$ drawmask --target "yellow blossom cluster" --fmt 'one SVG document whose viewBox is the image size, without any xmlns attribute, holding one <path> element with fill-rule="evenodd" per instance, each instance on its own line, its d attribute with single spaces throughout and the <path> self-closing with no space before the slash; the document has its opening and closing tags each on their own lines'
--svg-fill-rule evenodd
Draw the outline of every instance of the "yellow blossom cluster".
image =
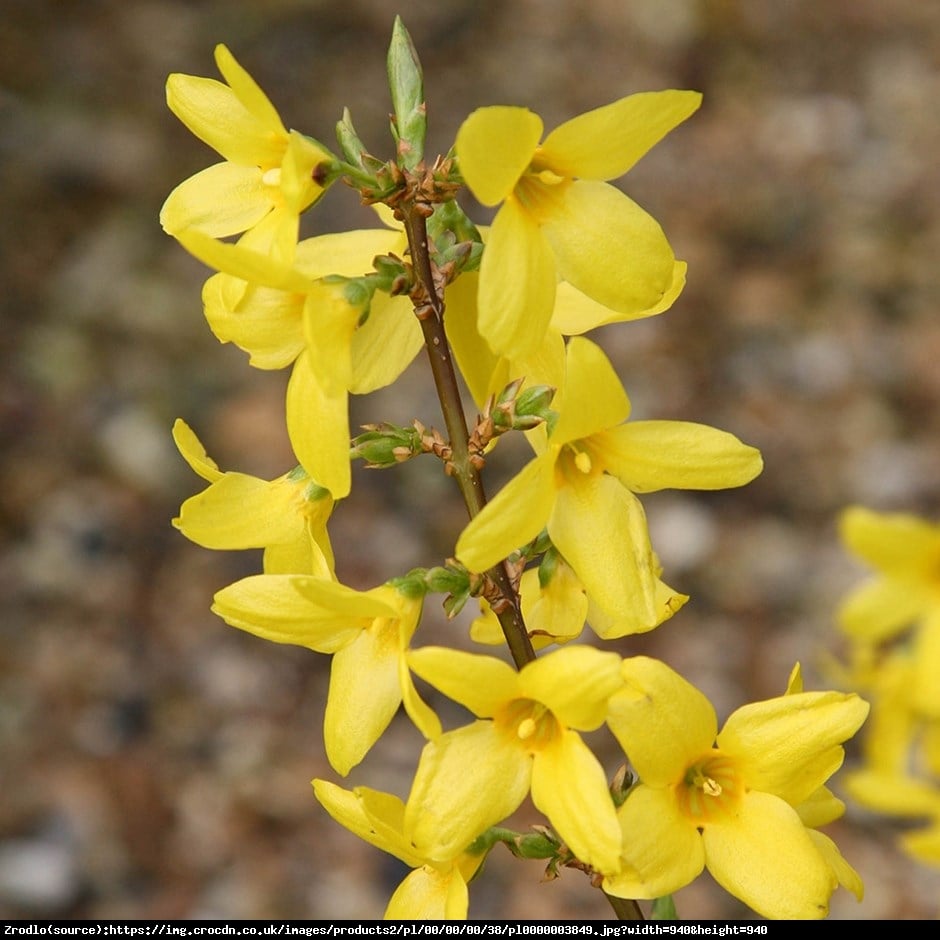
<svg viewBox="0 0 940 940">
<path fill-rule="evenodd" d="M 824 786 L 843 761 L 843 744 L 863 724 L 868 706 L 854 694 L 803 691 L 796 671 L 785 695 L 735 710 L 719 732 L 716 712 L 701 693 L 661 661 L 599 649 L 581 638 L 586 624 L 602 642 L 653 630 L 689 600 L 663 581 L 639 496 L 668 488 L 714 490 L 745 485 L 763 469 L 760 453 L 724 430 L 679 420 L 631 420 L 631 402 L 609 358 L 588 331 L 665 312 L 681 293 L 686 273 L 658 223 L 612 183 L 700 106 L 699 93 L 675 90 L 637 93 L 573 118 L 545 135 L 540 117 L 521 107 L 486 107 L 467 116 L 449 153 L 428 165 L 423 156 L 426 113 L 420 67 L 405 29 L 397 19 L 388 58 L 396 157 L 384 162 L 364 149 L 347 112 L 337 126 L 338 153 L 285 124 L 267 97 L 223 45 L 215 53 L 224 82 L 175 73 L 166 84 L 169 107 L 224 159 L 177 186 L 160 213 L 164 229 L 214 271 L 202 290 L 205 315 L 218 340 L 240 346 L 256 369 L 291 369 L 285 401 L 286 427 L 298 464 L 270 482 L 218 467 L 182 419 L 172 430 L 181 455 L 208 486 L 184 502 L 174 523 L 187 538 L 212 549 L 263 548 L 263 570 L 219 590 L 212 608 L 226 623 L 274 642 L 294 644 L 333 657 L 323 725 L 326 757 L 339 776 L 353 772 L 402 708 L 425 740 L 408 795 L 314 780 L 318 802 L 343 826 L 413 868 L 389 901 L 386 918 L 467 917 L 470 884 L 494 845 L 586 870 L 610 897 L 637 901 L 666 897 L 707 870 L 731 893 L 767 917 L 821 917 L 839 883 L 861 896 L 861 880 L 818 827 L 840 816 L 843 806 Z M 354 493 L 352 461 L 388 468 L 420 456 L 438 460 L 457 481 L 471 520 L 454 538 L 453 558 L 367 587 L 347 585 L 328 533 L 330 519 Z M 448 435 L 383 420 L 352 437 L 347 399 L 393 384 L 423 348 L 428 355 Z M 439 646 L 413 646 L 426 596 L 438 592 L 453 617 L 472 596 L 480 601 L 471 636 L 509 651 L 512 660 Z M 377 208 L 375 228 L 299 238 L 298 218 L 337 182 Z M 489 455 L 503 433 L 524 432 L 534 454 L 487 503 L 479 481 Z M 622 747 L 625 769 L 615 785 L 583 735 L 606 725 Z M 472 721 L 448 731 L 419 693 L 415 677 L 471 712 Z M 500 826 L 529 796 L 550 827 L 536 836 L 507 836 Z M 496 215 L 488 228 L 471 223 L 457 199 L 463 187 Z M 456 389 L 459 376 L 481 411 L 469 429 Z"/>
<path fill-rule="evenodd" d="M 911 857 L 934 867 L 940 866 L 940 526 L 908 513 L 880 513 L 858 505 L 845 509 L 840 521 L 841 536 L 848 551 L 873 570 L 869 577 L 845 596 L 838 611 L 839 624 L 850 645 L 849 684 L 863 692 L 872 703 L 872 714 L 863 742 L 864 766 L 846 776 L 845 785 L 850 795 L 867 808 L 914 823 L 901 834 L 899 844 Z"/>
</svg>

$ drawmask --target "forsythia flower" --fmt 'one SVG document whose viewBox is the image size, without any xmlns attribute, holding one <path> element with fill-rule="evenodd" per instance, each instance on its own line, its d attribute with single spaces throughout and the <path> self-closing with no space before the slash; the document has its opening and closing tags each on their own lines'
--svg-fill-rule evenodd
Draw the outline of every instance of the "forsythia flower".
<svg viewBox="0 0 940 940">
<path fill-rule="evenodd" d="M 698 424 L 676 421 L 629 421 L 630 402 L 606 356 L 595 344 L 579 336 L 568 342 L 566 378 L 560 397 L 559 417 L 541 454 L 524 467 L 466 527 L 455 546 L 458 559 L 472 571 L 483 572 L 546 529 L 553 543 L 578 576 L 592 601 L 605 616 L 603 635 L 616 637 L 653 628 L 675 608 L 663 599 L 642 506 L 634 494 L 668 488 L 715 489 L 746 484 L 763 469 L 759 452 L 726 432 Z"/>
<path fill-rule="evenodd" d="M 263 569 L 268 574 L 310 574 L 328 579 L 333 577 L 334 558 L 326 526 L 335 502 L 329 492 L 315 483 L 300 466 L 270 482 L 243 473 L 223 472 L 207 454 L 193 431 L 180 418 L 173 425 L 173 437 L 181 454 L 194 471 L 210 484 L 208 488 L 185 501 L 173 523 L 187 538 L 204 547 L 222 550 L 264 548 Z"/>
<path fill-rule="evenodd" d="M 608 724 L 627 754 L 640 779 L 618 811 L 623 833 L 623 869 L 605 880 L 603 889 L 617 896 L 652 899 L 672 892 L 691 882 L 706 866 L 718 883 L 762 915 L 774 918 L 819 918 L 827 915 L 829 899 L 840 881 L 857 888 L 857 878 L 828 839 L 808 828 L 801 813 L 814 825 L 838 815 L 839 807 L 822 786 L 844 761 L 843 743 L 860 728 L 869 708 L 857 695 L 832 692 L 795 692 L 737 709 L 719 732 L 715 712 L 705 696 L 665 664 L 646 657 L 634 657 L 622 663 L 626 688 L 610 700 Z"/>
<path fill-rule="evenodd" d="M 863 746 L 864 766 L 846 775 L 845 787 L 849 795 L 861 805 L 877 812 L 903 818 L 928 820 L 925 828 L 909 829 L 900 836 L 900 845 L 905 852 L 925 864 L 940 865 L 940 720 L 928 718 L 912 706 L 912 692 L 915 688 L 916 662 L 909 651 L 902 648 L 890 653 L 873 666 L 869 650 L 857 651 L 862 662 L 856 665 L 855 683 L 872 700 L 872 716 L 867 726 Z"/>
<path fill-rule="evenodd" d="M 480 329 L 496 353 L 525 355 L 537 348 L 552 315 L 557 280 L 562 279 L 626 319 L 641 314 L 660 302 L 678 275 L 674 255 L 658 223 L 626 195 L 604 181 L 622 176 L 658 141 L 699 107 L 701 95 L 687 90 L 636 94 L 583 114 L 559 126 L 540 143 L 543 125 L 539 116 L 521 107 L 485 107 L 472 112 L 458 131 L 455 147 L 464 180 L 478 200 L 489 207 L 502 203 L 493 222 L 480 268 Z"/>
<path fill-rule="evenodd" d="M 434 860 L 451 860 L 485 830 L 513 813 L 531 790 L 532 800 L 577 857 L 600 872 L 611 873 L 619 869 L 620 835 L 603 768 L 577 732 L 597 729 L 606 719 L 608 698 L 622 686 L 619 655 L 587 647 L 565 647 L 524 666 L 519 672 L 495 658 L 435 647 L 413 650 L 408 658 L 414 672 L 479 717 L 475 722 L 432 739 L 424 748 L 405 810 L 404 831 L 415 852 Z"/>
<path fill-rule="evenodd" d="M 912 515 L 877 513 L 861 507 L 850 507 L 839 520 L 842 538 L 849 551 L 873 567 L 877 573 L 849 594 L 841 606 L 838 617 L 843 630 L 856 642 L 872 644 L 891 640 L 912 627 L 909 703 L 915 709 L 940 721 L 940 551 L 940 527 Z"/>
<path fill-rule="evenodd" d="M 324 780 L 313 780 L 315 796 L 334 819 L 367 842 L 393 855 L 414 870 L 401 883 L 392 896 L 384 915 L 384 919 L 466 919 L 469 903 L 467 885 L 484 860 L 485 854 L 472 855 L 461 850 L 451 858 L 439 860 L 431 859 L 416 851 L 404 833 L 404 804 L 397 796 L 363 787 L 348 791 Z"/>
<path fill-rule="evenodd" d="M 247 577 L 217 592 L 211 609 L 231 625 L 271 641 L 299 645 L 318 652 L 334 654 L 324 724 L 324 743 L 331 765 L 343 776 L 359 763 L 388 726 L 401 704 L 425 737 L 439 735 L 441 728 L 438 719 L 417 694 L 406 661 L 407 648 L 421 618 L 422 599 L 404 595 L 390 583 L 362 592 L 335 582 L 300 575 L 262 575 Z"/>
<path fill-rule="evenodd" d="M 204 311 L 214 333 L 222 342 L 233 342 L 250 353 L 252 365 L 270 370 L 293 364 L 286 400 L 287 425 L 291 443 L 302 465 L 338 499 L 348 495 L 350 487 L 348 392 L 365 393 L 393 383 L 414 358 L 424 339 L 407 297 L 392 297 L 377 290 L 371 298 L 348 299 L 351 288 L 329 276 L 356 277 L 370 270 L 375 256 L 404 249 L 403 233 L 388 229 L 360 230 L 319 236 L 299 242 L 291 264 L 270 254 L 272 232 L 264 222 L 233 245 L 191 231 L 178 236 L 185 248 L 219 273 L 208 279 L 203 290 Z"/>
<path fill-rule="evenodd" d="M 215 61 L 227 84 L 211 79 L 173 73 L 167 81 L 167 101 L 171 110 L 193 133 L 223 156 L 226 161 L 213 165 L 178 185 L 166 200 L 160 216 L 164 229 L 172 235 L 192 229 L 220 238 L 248 230 L 273 212 L 279 232 L 278 244 L 296 243 L 299 214 L 321 196 L 324 188 L 312 178 L 318 164 L 334 162 L 332 155 L 317 143 L 296 131 L 288 131 L 268 98 L 223 44 L 215 48 Z"/>
</svg>

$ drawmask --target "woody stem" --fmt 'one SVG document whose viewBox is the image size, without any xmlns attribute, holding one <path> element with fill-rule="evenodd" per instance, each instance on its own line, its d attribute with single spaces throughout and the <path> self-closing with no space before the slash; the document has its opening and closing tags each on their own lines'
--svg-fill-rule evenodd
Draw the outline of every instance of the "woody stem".
<svg viewBox="0 0 940 940">
<path fill-rule="evenodd" d="M 440 403 L 452 453 L 453 472 L 471 520 L 486 506 L 486 498 L 479 472 L 470 459 L 469 435 L 451 351 L 445 335 L 443 288 L 438 291 L 434 274 L 434 263 L 431 257 L 425 216 L 409 204 L 401 206 L 415 274 L 428 299 L 428 306 L 416 310 L 423 333 L 432 373 Z M 503 602 L 493 605 L 517 669 L 536 658 L 522 617 L 519 601 L 508 570 L 503 563 L 486 572 L 500 590 Z"/>
</svg>

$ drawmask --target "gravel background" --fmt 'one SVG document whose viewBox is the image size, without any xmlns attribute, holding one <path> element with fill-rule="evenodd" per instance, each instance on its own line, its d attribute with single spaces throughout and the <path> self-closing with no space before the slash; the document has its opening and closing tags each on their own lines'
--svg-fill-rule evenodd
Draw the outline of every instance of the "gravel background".
<svg viewBox="0 0 940 940">
<path fill-rule="evenodd" d="M 207 610 L 214 589 L 258 569 L 257 553 L 212 553 L 189 544 L 168 525 L 179 504 L 200 485 L 174 451 L 168 429 L 183 415 L 222 466 L 271 477 L 292 465 L 282 423 L 285 375 L 251 371 L 238 350 L 216 344 L 202 317 L 198 291 L 207 273 L 159 230 L 156 213 L 173 185 L 215 159 L 165 108 L 163 85 L 169 71 L 213 76 L 212 46 L 223 40 L 268 92 L 288 124 L 326 140 L 346 104 L 362 136 L 383 153 L 388 106 L 383 60 L 395 8 L 375 1 L 5 0 L 0 15 L 0 527 L 0 916 L 23 918 L 378 918 L 403 869 L 332 824 L 310 794 L 311 777 L 334 778 L 322 754 L 320 729 L 329 661 L 302 649 L 269 645 L 225 626 Z M 653 636 L 616 644 L 623 654 L 653 651 L 709 693 L 722 717 L 744 702 L 780 693 L 795 658 L 806 666 L 808 687 L 820 687 L 825 653 L 837 649 L 832 609 L 861 573 L 835 539 L 835 515 L 849 502 L 940 517 L 940 319 L 937 314 L 940 243 L 940 6 L 923 0 L 701 0 L 423 0 L 399 6 L 423 59 L 429 95 L 432 153 L 447 149 L 465 113 L 489 102 L 529 105 L 547 126 L 633 91 L 685 86 L 705 92 L 703 110 L 648 155 L 624 180 L 630 194 L 659 218 L 691 273 L 685 294 L 667 316 L 599 332 L 633 399 L 635 416 L 698 420 L 727 429 L 764 451 L 766 471 L 746 489 L 706 495 L 666 493 L 645 500 L 668 582 L 692 595 L 692 603 Z M 421 460 L 395 474 L 359 473 L 331 528 L 344 581 L 363 588 L 448 554 L 462 517 L 447 481 Z M 832 901 L 836 919 L 937 917 L 938 876 L 897 854 L 892 825 L 856 809 L 830 831 L 867 881 L 862 905 L 840 890 Z M 496 851 L 472 891 L 470 917 L 606 918 L 608 906 L 577 872 L 542 885 L 540 867 Z M 397 722 L 349 781 L 405 793 L 421 741 L 407 722 Z M 395 389 L 355 403 L 355 420 L 441 421 L 420 362 Z M 686 917 L 750 916 L 705 877 L 676 896 Z M 371 223 L 350 193 L 335 191 L 305 221 L 308 234 Z M 465 637 L 465 623 L 447 625 L 432 601 L 418 641 Z M 614 767 L 615 750 L 598 738 L 598 750 Z M 539 819 L 524 806 L 520 827 Z"/>
</svg>

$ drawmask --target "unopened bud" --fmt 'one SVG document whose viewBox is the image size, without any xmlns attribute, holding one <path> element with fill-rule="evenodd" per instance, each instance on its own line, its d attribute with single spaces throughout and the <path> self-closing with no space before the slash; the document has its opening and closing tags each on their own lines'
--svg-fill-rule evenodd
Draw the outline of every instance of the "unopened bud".
<svg viewBox="0 0 940 940">
<path fill-rule="evenodd" d="M 359 458 L 366 461 L 367 466 L 375 468 L 385 468 L 401 463 L 422 452 L 420 436 L 414 427 L 406 428 L 384 423 L 365 426 L 365 432 L 352 440 L 350 456 L 354 459 Z"/>
</svg>

